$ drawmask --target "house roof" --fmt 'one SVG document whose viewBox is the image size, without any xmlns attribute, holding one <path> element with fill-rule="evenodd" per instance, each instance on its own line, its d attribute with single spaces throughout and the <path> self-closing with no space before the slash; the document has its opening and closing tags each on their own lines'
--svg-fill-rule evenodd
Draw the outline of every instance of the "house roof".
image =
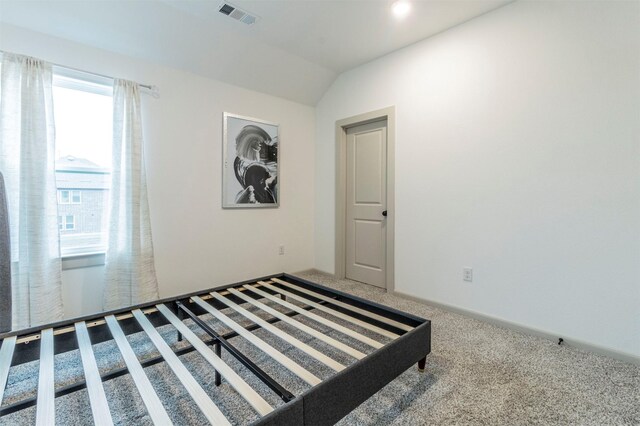
<svg viewBox="0 0 640 426">
<path fill-rule="evenodd" d="M 108 189 L 110 182 L 110 175 L 108 170 L 86 159 L 72 156 L 59 157 L 56 161 L 56 180 L 58 189 Z"/>
<path fill-rule="evenodd" d="M 99 169 L 102 171 L 106 171 L 95 163 L 87 159 L 83 158 L 76 157 L 71 155 L 68 155 L 63 157 L 59 157 L 56 161 L 56 170 L 90 170 L 94 171 Z"/>
</svg>

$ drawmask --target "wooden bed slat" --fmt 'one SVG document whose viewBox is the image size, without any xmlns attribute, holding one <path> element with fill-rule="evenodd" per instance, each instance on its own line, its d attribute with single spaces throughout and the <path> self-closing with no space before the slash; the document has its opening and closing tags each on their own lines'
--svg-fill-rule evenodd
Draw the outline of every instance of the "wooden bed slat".
<svg viewBox="0 0 640 426">
<path fill-rule="evenodd" d="M 41 331 L 39 376 L 37 396 L 36 419 L 36 425 L 41 426 L 51 425 L 55 423 L 55 394 L 54 371 L 54 337 L 52 327 Z"/>
<path fill-rule="evenodd" d="M 211 293 L 213 297 L 238 312 L 264 329 L 285 341 L 300 350 L 331 368 L 335 371 L 342 371 L 345 367 L 345 366 L 319 351 L 271 324 L 254 314 L 248 311 L 227 298 L 219 294 Z"/>
<path fill-rule="evenodd" d="M 83 321 L 75 323 L 76 335 L 80 351 L 89 398 L 95 426 L 106 426 L 113 425 L 112 419 L 99 371 L 97 365 L 90 338 L 88 333 L 86 324 Z"/>
<path fill-rule="evenodd" d="M 263 416 L 270 413 L 273 409 L 264 399 L 219 357 L 194 333 L 176 316 L 163 304 L 155 305 L 158 309 L 171 323 L 196 349 L 233 387 L 259 414 Z"/>
<path fill-rule="evenodd" d="M 307 383 L 312 386 L 319 384 L 321 380 L 310 372 L 256 336 L 222 313 L 215 309 L 210 305 L 199 297 L 196 296 L 191 298 L 199 305 L 208 312 L 259 349 L 266 353 L 275 360 L 302 379 Z"/>
<path fill-rule="evenodd" d="M 234 289 L 230 289 L 230 292 L 238 297 L 270 314 L 284 322 L 312 336 L 357 359 L 362 359 L 367 355 L 337 340 L 294 319 L 244 294 L 238 292 Z"/>
<path fill-rule="evenodd" d="M 167 364 L 172 370 L 212 425 L 230 425 L 230 423 L 187 369 L 167 344 L 141 310 L 135 309 L 132 313 L 147 335 L 156 347 L 165 360 Z"/>
<path fill-rule="evenodd" d="M 248 285 L 244 286 L 257 294 L 272 301 L 288 308 L 304 316 L 340 332 L 347 335 L 368 345 L 377 349 L 383 347 L 383 344 L 360 333 L 315 314 L 291 303 L 280 299 L 280 298 Z"/>
<path fill-rule="evenodd" d="M 118 323 L 118 320 L 112 315 L 105 317 L 107 324 L 124 360 L 128 370 L 138 390 L 147 410 L 148 414 L 155 425 L 171 425 L 172 423 L 166 411 L 131 347 L 124 333 Z"/>
<path fill-rule="evenodd" d="M 399 329 L 406 331 L 410 331 L 415 328 L 391 319 L 354 306 L 307 289 L 273 277 L 274 282 L 285 285 L 290 288 L 302 292 L 311 296 L 331 303 L 357 313 L 390 325 Z"/>
<path fill-rule="evenodd" d="M 1 405 L 8 378 L 16 342 L 16 336 L 12 336 L 3 340 L 2 346 L 0 350 L 0 405 Z"/>
<path fill-rule="evenodd" d="M 306 298 L 269 284 L 265 284 L 265 287 L 296 300 L 341 319 L 352 323 L 386 337 L 393 339 L 399 337 L 399 335 L 355 318 L 325 306 L 312 301 Z"/>
</svg>

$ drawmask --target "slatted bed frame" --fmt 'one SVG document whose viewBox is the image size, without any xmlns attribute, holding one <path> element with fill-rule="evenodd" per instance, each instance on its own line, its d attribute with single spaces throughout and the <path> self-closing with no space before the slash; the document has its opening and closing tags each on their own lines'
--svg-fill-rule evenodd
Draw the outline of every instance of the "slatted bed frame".
<svg viewBox="0 0 640 426">
<path fill-rule="evenodd" d="M 196 351 L 214 368 L 216 386 L 224 379 L 247 401 L 260 417 L 253 425 L 327 425 L 335 423 L 416 362 L 422 372 L 430 349 L 430 321 L 286 274 L 279 274 L 119 310 L 0 335 L 0 417 L 36 405 L 36 425 L 54 424 L 56 398 L 87 388 L 95 425 L 113 425 L 111 414 L 102 383 L 125 374 L 130 375 L 154 424 L 163 425 L 172 423 L 143 368 L 162 362 L 168 365 L 211 424 L 231 424 L 180 360 L 181 355 Z M 297 396 L 291 393 L 229 341 L 239 335 L 312 387 Z M 1 406 L 10 367 L 40 359 L 37 395 L 5 406 Z M 256 329 L 264 329 L 335 371 L 334 375 L 322 380 L 253 333 Z M 55 355 L 79 349 L 85 379 L 55 390 L 54 377 Z M 236 359 L 286 403 L 274 408 L 221 359 L 222 349 Z M 345 366 L 272 324 L 281 321 L 352 357 L 356 361 Z M 92 345 L 114 339 L 126 366 L 100 375 Z M 126 336 L 143 330 L 161 355 L 141 362 L 136 356 Z M 306 323 L 319 323 L 372 348 L 368 355 L 299 321 L 296 316 L 303 317 Z M 190 345 L 172 350 L 155 328 L 169 324 L 176 328 L 179 340 L 186 339 Z M 233 331 L 220 335 L 199 317 L 208 313 Z M 252 322 L 251 326 L 243 327 L 220 311 L 229 308 Z M 202 340 L 182 321 L 189 317 L 211 338 Z M 382 338 L 374 339 L 342 324 L 348 323 L 363 328 Z M 262 310 L 271 316 L 263 320 L 244 307 Z M 282 312 L 266 305 L 266 299 L 290 311 Z"/>
</svg>

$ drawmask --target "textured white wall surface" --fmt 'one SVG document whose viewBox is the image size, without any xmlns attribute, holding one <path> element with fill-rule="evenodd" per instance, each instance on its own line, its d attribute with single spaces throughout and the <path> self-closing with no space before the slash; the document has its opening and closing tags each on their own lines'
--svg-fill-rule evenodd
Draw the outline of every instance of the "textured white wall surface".
<svg viewBox="0 0 640 426">
<path fill-rule="evenodd" d="M 394 105 L 397 113 L 395 181 L 396 196 L 395 287 L 400 292 L 469 310 L 627 354 L 640 355 L 640 2 L 525 2 L 510 4 L 424 41 L 342 74 L 317 105 L 315 252 L 317 269 L 334 271 L 334 196 L 335 120 Z M 468 266 L 474 269 L 473 283 L 462 281 L 462 269 Z"/>
<path fill-rule="evenodd" d="M 232 282 L 285 271 L 293 272 L 313 267 L 313 211 L 315 115 L 314 108 L 161 66 L 87 47 L 3 24 L 0 28 L 0 49 L 33 56 L 63 65 L 158 86 L 160 90 L 160 99 L 143 94 L 143 114 L 146 162 L 153 237 L 161 298 Z M 280 124 L 281 178 L 281 206 L 276 209 L 245 209 L 225 210 L 221 209 L 222 143 L 222 115 L 224 111 L 259 118 Z M 66 315 L 70 317 L 101 310 L 102 282 L 102 267 L 68 271 L 64 273 Z M 279 245 L 285 245 L 285 256 L 278 255 Z"/>
</svg>

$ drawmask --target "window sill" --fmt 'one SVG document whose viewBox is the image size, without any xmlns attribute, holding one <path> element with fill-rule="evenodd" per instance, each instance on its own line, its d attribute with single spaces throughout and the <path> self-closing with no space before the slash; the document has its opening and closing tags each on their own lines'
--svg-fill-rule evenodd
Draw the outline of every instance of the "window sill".
<svg viewBox="0 0 640 426">
<path fill-rule="evenodd" d="M 101 266 L 105 264 L 105 252 L 96 252 L 94 253 L 71 254 L 62 256 L 62 271 L 67 270 L 84 268 L 88 267 Z"/>
</svg>

